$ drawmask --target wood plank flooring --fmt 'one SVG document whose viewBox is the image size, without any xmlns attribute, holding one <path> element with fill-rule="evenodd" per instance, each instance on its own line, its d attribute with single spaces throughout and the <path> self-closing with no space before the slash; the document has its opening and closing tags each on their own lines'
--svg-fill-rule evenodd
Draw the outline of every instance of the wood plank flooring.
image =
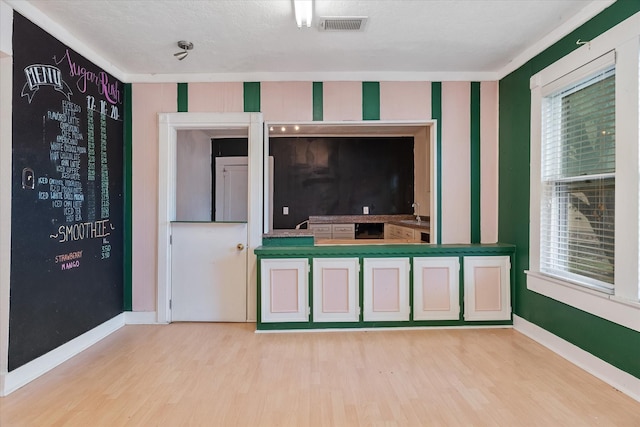
<svg viewBox="0 0 640 427">
<path fill-rule="evenodd" d="M 128 325 L 86 351 L 0 401 L 0 427 L 27 426 L 415 426 L 640 426 L 640 403 L 619 392 L 512 329 L 375 331 L 308 333 L 254 334 L 255 324 L 176 323 L 169 325 Z"/>
</svg>

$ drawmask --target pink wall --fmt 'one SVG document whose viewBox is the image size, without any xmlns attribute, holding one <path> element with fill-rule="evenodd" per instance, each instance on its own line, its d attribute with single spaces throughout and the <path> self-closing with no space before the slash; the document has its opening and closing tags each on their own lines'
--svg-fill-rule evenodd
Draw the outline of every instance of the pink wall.
<svg viewBox="0 0 640 427">
<path fill-rule="evenodd" d="M 431 82 L 380 82 L 380 120 L 428 120 L 432 118 L 431 113 Z"/>
<path fill-rule="evenodd" d="M 133 84 L 133 311 L 154 311 L 156 307 L 157 195 L 158 122 L 157 113 L 162 112 L 177 112 L 177 84 Z M 442 243 L 469 243 L 470 236 L 470 82 L 442 82 L 442 105 L 443 119 L 439 131 L 442 137 Z M 497 201 L 498 181 L 497 172 L 498 82 L 481 82 L 481 234 L 483 242 L 495 242 L 497 238 Z M 262 82 L 261 87 L 261 107 L 265 120 L 308 121 L 312 120 L 312 82 Z M 380 82 L 380 115 L 382 120 L 427 120 L 431 118 L 431 82 Z M 189 112 L 243 112 L 243 83 L 229 83 L 189 83 Z M 362 120 L 362 82 L 323 82 L 323 113 L 325 121 Z"/>
<path fill-rule="evenodd" d="M 230 83 L 190 83 L 188 86 L 188 112 L 244 112 L 243 99 L 243 85 L 240 81 Z"/>
<path fill-rule="evenodd" d="M 261 110 L 264 121 L 312 121 L 313 115 L 312 82 L 265 82 L 261 84 Z"/>
<path fill-rule="evenodd" d="M 481 243 L 496 243 L 498 239 L 498 116 L 498 82 L 492 81 L 490 82 L 482 82 L 480 88 L 480 134 L 481 192 L 480 197 Z"/>
<path fill-rule="evenodd" d="M 133 136 L 132 140 L 133 174 L 132 180 L 133 222 L 132 226 L 133 238 L 133 280 L 133 311 L 156 311 L 157 270 L 157 235 L 158 155 L 158 112 L 177 112 L 177 85 L 173 84 L 132 84 L 132 106 Z"/>
<path fill-rule="evenodd" d="M 362 82 L 325 82 L 323 85 L 323 121 L 362 120 Z"/>
<path fill-rule="evenodd" d="M 442 82 L 442 113 L 443 119 L 440 129 L 442 137 L 442 184 L 442 223 L 442 243 L 470 243 L 470 237 L 470 132 L 470 82 Z"/>
</svg>

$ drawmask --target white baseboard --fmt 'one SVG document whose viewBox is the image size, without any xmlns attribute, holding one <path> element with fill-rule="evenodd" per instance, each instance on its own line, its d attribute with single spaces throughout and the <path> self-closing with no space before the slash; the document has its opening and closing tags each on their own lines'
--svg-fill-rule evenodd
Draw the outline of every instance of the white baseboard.
<svg viewBox="0 0 640 427">
<path fill-rule="evenodd" d="M 158 324 L 157 319 L 157 314 L 155 311 L 151 312 L 132 312 L 128 311 L 124 313 L 124 321 L 126 325 L 133 324 Z"/>
<path fill-rule="evenodd" d="M 630 374 L 621 370 L 542 328 L 524 319 L 514 315 L 514 329 L 530 338 L 548 348 L 562 357 L 632 398 L 640 402 L 640 378 L 637 378 Z"/>
<path fill-rule="evenodd" d="M 14 391 L 47 372 L 96 343 L 125 325 L 125 315 L 122 313 L 113 318 L 36 359 L 10 372 L 0 374 L 0 396 L 5 396 Z"/>
</svg>

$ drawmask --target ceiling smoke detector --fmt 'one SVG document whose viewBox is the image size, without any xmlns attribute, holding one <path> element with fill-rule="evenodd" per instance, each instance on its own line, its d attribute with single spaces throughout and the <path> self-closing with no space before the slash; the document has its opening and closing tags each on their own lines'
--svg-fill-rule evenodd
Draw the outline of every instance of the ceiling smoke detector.
<svg viewBox="0 0 640 427">
<path fill-rule="evenodd" d="M 349 17 L 319 17 L 319 31 L 346 32 L 360 32 L 364 31 L 368 18 L 363 16 L 353 16 Z"/>
</svg>

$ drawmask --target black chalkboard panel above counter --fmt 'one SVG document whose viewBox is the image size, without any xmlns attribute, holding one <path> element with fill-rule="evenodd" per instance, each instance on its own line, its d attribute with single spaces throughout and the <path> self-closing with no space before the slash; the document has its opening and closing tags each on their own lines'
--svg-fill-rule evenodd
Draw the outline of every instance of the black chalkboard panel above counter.
<svg viewBox="0 0 640 427">
<path fill-rule="evenodd" d="M 121 313 L 123 304 L 123 92 L 123 84 L 16 12 L 13 21 L 13 144 L 10 305 L 9 366 L 10 371 L 52 350 Z"/>
<path fill-rule="evenodd" d="M 353 215 L 362 214 L 364 208 L 371 214 L 412 214 L 414 198 L 414 137 L 312 137 L 269 137 L 269 155 L 274 157 L 273 229 L 292 229 L 311 215 Z"/>
</svg>

